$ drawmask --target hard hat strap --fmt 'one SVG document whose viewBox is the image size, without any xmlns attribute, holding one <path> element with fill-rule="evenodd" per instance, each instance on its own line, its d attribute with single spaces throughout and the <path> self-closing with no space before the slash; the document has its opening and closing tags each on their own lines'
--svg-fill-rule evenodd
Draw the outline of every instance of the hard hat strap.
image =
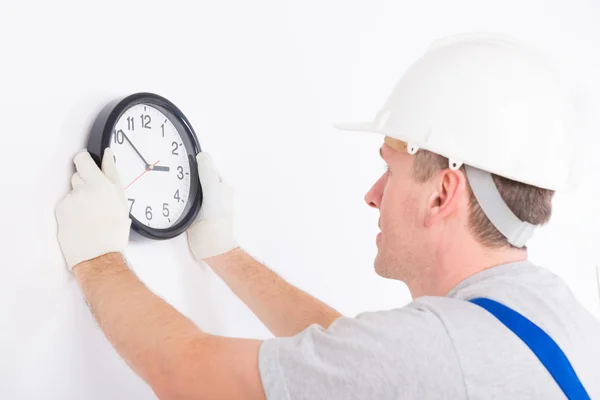
<svg viewBox="0 0 600 400">
<path fill-rule="evenodd" d="M 502 198 L 496 186 L 490 173 L 465 164 L 466 173 L 472 190 L 483 212 L 502 235 L 506 237 L 509 243 L 518 248 L 523 247 L 533 234 L 535 229 L 535 225 L 522 221 L 515 215 Z"/>
</svg>

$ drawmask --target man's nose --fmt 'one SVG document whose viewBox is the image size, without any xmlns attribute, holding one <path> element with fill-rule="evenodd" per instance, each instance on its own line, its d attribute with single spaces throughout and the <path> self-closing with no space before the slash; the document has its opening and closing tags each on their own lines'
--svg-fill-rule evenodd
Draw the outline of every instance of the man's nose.
<svg viewBox="0 0 600 400">
<path fill-rule="evenodd" d="M 373 208 L 378 208 L 378 205 L 375 200 L 373 193 L 373 188 L 371 188 L 367 193 L 365 196 L 365 201 L 367 204 L 369 206 Z"/>
<path fill-rule="evenodd" d="M 376 182 L 366 194 L 364 199 L 368 206 L 378 209 L 380 205 L 383 191 L 383 182 L 385 175 Z"/>
</svg>

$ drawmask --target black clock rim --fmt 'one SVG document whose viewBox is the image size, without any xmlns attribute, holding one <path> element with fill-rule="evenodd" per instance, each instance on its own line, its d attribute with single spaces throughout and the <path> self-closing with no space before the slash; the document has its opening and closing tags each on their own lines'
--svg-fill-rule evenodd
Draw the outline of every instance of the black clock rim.
<svg viewBox="0 0 600 400">
<path fill-rule="evenodd" d="M 113 128 L 122 114 L 128 109 L 136 104 L 143 103 L 160 106 L 172 114 L 181 125 L 192 147 L 193 155 L 188 151 L 188 155 L 190 166 L 190 180 L 197 183 L 194 193 L 190 190 L 190 197 L 193 197 L 192 204 L 186 214 L 173 226 L 165 229 L 151 228 L 137 220 L 133 215 L 129 214 L 132 230 L 143 236 L 151 239 L 162 240 L 174 238 L 186 231 L 196 218 L 203 201 L 203 191 L 199 180 L 196 156 L 202 149 L 196 134 L 187 118 L 177 106 L 167 99 L 157 94 L 148 92 L 140 92 L 115 99 L 106 105 L 98 115 L 92 127 L 88 142 L 87 150 L 100 168 L 104 150 L 108 147 Z"/>
</svg>

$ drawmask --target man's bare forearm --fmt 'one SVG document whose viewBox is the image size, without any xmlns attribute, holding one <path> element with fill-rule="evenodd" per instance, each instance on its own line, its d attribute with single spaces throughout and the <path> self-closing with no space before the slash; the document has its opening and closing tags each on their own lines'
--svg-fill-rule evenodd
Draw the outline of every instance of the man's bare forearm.
<svg viewBox="0 0 600 400">
<path fill-rule="evenodd" d="M 120 253 L 111 253 L 77 265 L 73 269 L 85 294 L 93 314 L 107 338 L 132 369 L 149 384 L 160 398 L 220 399 L 225 398 L 264 398 L 257 366 L 260 341 L 224 338 L 203 333 L 194 323 L 148 289 L 128 267 Z"/>
<path fill-rule="evenodd" d="M 231 289 L 276 336 L 293 336 L 314 323 L 318 324 L 326 328 L 336 319 L 341 316 L 339 312 L 305 292 L 288 283 L 267 267 L 257 261 L 242 249 L 238 248 L 225 254 L 207 259 L 206 263 L 220 276 Z"/>
<path fill-rule="evenodd" d="M 128 267 L 120 254 L 113 253 L 82 263 L 73 269 L 80 283 L 92 312 L 106 336 L 118 352 L 132 368 L 147 382 L 159 382 L 166 377 L 169 372 L 176 369 L 174 364 L 182 359 L 182 352 L 186 351 L 192 341 L 204 334 L 189 320 L 149 290 L 145 286 Z"/>
</svg>

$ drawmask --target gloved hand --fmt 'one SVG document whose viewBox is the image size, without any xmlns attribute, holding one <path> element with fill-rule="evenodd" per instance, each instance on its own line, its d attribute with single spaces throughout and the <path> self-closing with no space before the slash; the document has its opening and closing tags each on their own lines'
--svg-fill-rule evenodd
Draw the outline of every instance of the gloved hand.
<svg viewBox="0 0 600 400">
<path fill-rule="evenodd" d="M 122 186 L 112 150 L 107 147 L 102 162 L 102 170 L 100 170 L 87 151 L 79 152 L 74 159 L 77 171 L 72 175 L 71 182 L 73 189 L 58 205 L 55 211 L 58 224 L 58 240 L 69 269 L 84 261 L 92 259 L 111 252 L 123 252 L 128 242 L 131 222 L 124 191 Z"/>
<path fill-rule="evenodd" d="M 187 231 L 189 245 L 192 252 L 198 261 L 225 253 L 237 247 L 234 231 L 234 219 L 233 188 L 221 178 L 209 154 L 201 151 L 197 156 L 199 177 L 203 193 L 203 203 L 196 219 Z"/>
</svg>

